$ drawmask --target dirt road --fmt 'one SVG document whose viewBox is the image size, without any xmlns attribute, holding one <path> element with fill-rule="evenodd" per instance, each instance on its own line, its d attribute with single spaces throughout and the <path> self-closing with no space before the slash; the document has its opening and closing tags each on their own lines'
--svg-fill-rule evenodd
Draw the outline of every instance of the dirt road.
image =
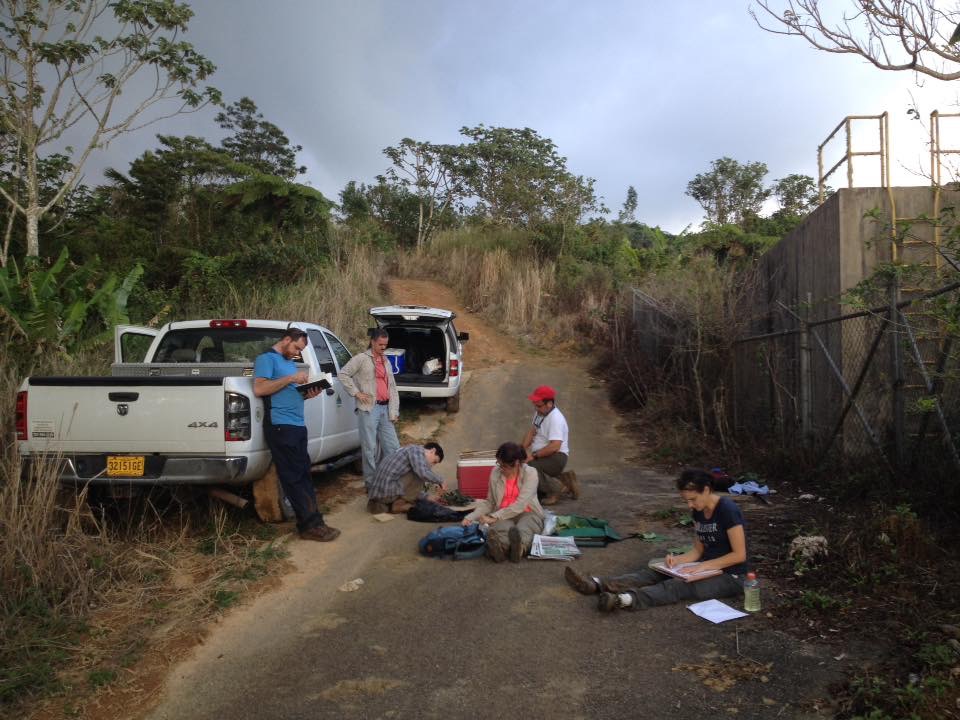
<svg viewBox="0 0 960 720">
<path fill-rule="evenodd" d="M 418 557 L 415 542 L 432 527 L 402 519 L 380 524 L 365 512 L 363 497 L 353 499 L 329 517 L 344 534 L 332 545 L 292 542 L 296 572 L 286 577 L 279 589 L 230 614 L 188 660 L 171 671 L 161 700 L 148 716 L 153 719 L 396 718 L 692 718 L 707 715 L 744 718 L 817 718 L 812 705 L 844 667 L 821 645 L 794 642 L 770 628 L 762 616 L 713 626 L 681 606 L 605 616 L 597 612 L 594 599 L 576 595 L 562 582 L 562 563 L 529 561 L 496 565 L 484 559 L 455 562 Z M 466 364 L 471 371 L 458 415 L 437 417 L 433 427 L 449 458 L 439 468 L 452 482 L 458 453 L 520 438 L 532 412 L 525 395 L 537 384 L 548 383 L 560 389 L 558 401 L 571 422 L 571 464 L 584 484 L 582 500 L 561 504 L 556 510 L 608 518 L 619 531 L 654 530 L 665 537 L 659 544 L 629 539 L 602 549 L 586 549 L 577 567 L 600 573 L 629 568 L 689 540 L 689 530 L 667 527 L 650 514 L 677 505 L 671 478 L 635 464 L 636 442 L 621 430 L 603 385 L 579 359 L 528 355 L 477 318 L 461 313 L 459 328 L 472 333 Z M 396 301 L 455 306 L 431 285 L 405 283 L 394 288 Z M 338 589 L 356 578 L 364 581 L 354 592 Z M 762 516 L 749 507 L 748 522 L 763 522 Z"/>
</svg>

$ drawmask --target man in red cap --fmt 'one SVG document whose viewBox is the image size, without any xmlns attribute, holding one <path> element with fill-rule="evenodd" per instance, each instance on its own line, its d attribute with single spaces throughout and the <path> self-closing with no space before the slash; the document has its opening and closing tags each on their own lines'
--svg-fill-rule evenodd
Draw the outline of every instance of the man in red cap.
<svg viewBox="0 0 960 720">
<path fill-rule="evenodd" d="M 522 444 L 527 451 L 527 464 L 536 469 L 539 477 L 538 496 L 542 505 L 554 505 L 563 494 L 568 494 L 574 499 L 579 498 L 579 485 L 575 473 L 571 471 L 564 472 L 569 454 L 568 437 L 569 433 L 567 421 L 555 403 L 556 394 L 552 386 L 540 385 L 528 397 L 536 410 L 531 428 L 527 432 Z"/>
</svg>

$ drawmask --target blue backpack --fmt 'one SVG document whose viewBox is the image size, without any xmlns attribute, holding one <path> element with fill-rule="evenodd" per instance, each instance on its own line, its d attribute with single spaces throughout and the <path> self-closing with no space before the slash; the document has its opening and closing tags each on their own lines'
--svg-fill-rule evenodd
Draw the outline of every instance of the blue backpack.
<svg viewBox="0 0 960 720">
<path fill-rule="evenodd" d="M 440 527 L 430 532 L 419 541 L 419 552 L 425 556 L 436 557 L 450 556 L 455 560 L 481 557 L 485 553 L 486 545 L 486 536 L 479 524 L 475 523 L 468 526 L 459 525 Z"/>
</svg>

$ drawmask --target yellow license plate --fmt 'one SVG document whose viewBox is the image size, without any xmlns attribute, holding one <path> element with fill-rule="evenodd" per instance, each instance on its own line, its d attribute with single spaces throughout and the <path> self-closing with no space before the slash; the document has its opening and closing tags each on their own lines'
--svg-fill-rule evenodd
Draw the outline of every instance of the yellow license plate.
<svg viewBox="0 0 960 720">
<path fill-rule="evenodd" d="M 145 460 L 144 456 L 107 456 L 107 475 L 113 477 L 142 477 L 144 474 Z"/>
</svg>

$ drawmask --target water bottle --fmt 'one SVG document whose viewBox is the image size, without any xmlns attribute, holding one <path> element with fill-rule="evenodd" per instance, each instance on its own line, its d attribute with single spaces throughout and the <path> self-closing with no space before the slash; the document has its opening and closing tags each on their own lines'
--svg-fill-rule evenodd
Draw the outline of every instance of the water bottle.
<svg viewBox="0 0 960 720">
<path fill-rule="evenodd" d="M 754 572 L 748 572 L 744 587 L 744 610 L 748 612 L 759 612 L 761 608 L 760 588 L 759 581 Z"/>
<path fill-rule="evenodd" d="M 296 515 L 291 502 L 287 496 L 284 493 L 281 498 L 281 510 L 284 520 L 288 521 L 296 519 Z"/>
</svg>

